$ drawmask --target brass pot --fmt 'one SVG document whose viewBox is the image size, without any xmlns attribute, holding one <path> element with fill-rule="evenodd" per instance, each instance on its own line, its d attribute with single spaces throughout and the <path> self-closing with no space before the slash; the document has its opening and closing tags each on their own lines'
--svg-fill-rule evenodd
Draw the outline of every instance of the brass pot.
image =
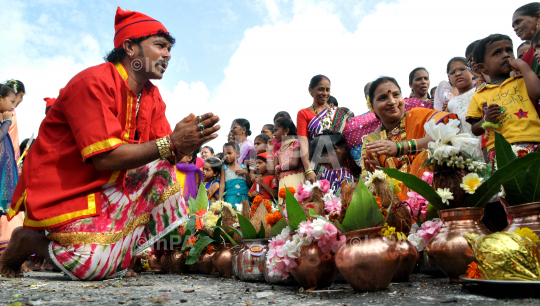
<svg viewBox="0 0 540 306">
<path fill-rule="evenodd" d="M 290 272 L 299 284 L 305 288 L 310 288 L 316 286 L 319 288 L 323 288 L 332 285 L 337 276 L 337 272 L 335 261 L 334 254 L 330 253 L 323 253 L 317 244 L 312 243 L 311 245 L 301 247 L 300 255 L 301 256 L 295 259 L 297 266 L 290 271 Z"/>
<path fill-rule="evenodd" d="M 211 274 L 215 271 L 212 261 L 213 256 L 215 253 L 213 252 L 209 254 L 205 251 L 203 251 L 196 264 L 199 272 L 202 274 Z"/>
<path fill-rule="evenodd" d="M 510 232 L 514 232 L 518 228 L 523 228 L 525 227 L 531 229 L 535 233 L 540 236 L 540 202 L 535 202 L 533 203 L 524 204 L 513 206 L 507 207 L 507 212 L 513 216 L 513 220 L 504 231 Z M 540 247 L 540 243 L 536 244 Z"/>
<path fill-rule="evenodd" d="M 336 265 L 340 272 L 347 281 L 356 291 L 363 292 L 381 290 L 387 288 L 391 281 L 400 261 L 400 252 L 393 240 L 381 237 L 381 227 L 366 229 L 344 233 L 347 239 L 346 243 L 341 246 L 336 255 Z"/>
<path fill-rule="evenodd" d="M 416 248 L 410 242 L 406 240 L 396 241 L 397 248 L 400 252 L 399 259 L 399 263 L 392 279 L 392 281 L 398 282 L 402 282 L 407 281 L 410 275 L 414 270 L 416 266 L 416 263 L 419 257 L 419 254 Z"/>
<path fill-rule="evenodd" d="M 212 263 L 215 268 L 221 276 L 233 276 L 232 261 L 233 255 L 234 255 L 232 250 L 233 246 L 231 243 L 226 243 L 225 245 L 221 244 L 216 247 L 216 251 L 212 258 Z"/>
<path fill-rule="evenodd" d="M 459 276 L 465 274 L 470 263 L 476 259 L 465 238 L 461 234 L 465 232 L 477 234 L 481 236 L 490 234 L 489 230 L 485 227 L 481 221 L 484 210 L 483 208 L 455 208 L 439 211 L 439 216 L 443 222 L 443 226 L 435 238 L 433 238 L 427 246 L 427 253 L 429 258 L 433 260 L 452 282 L 459 282 Z"/>
</svg>

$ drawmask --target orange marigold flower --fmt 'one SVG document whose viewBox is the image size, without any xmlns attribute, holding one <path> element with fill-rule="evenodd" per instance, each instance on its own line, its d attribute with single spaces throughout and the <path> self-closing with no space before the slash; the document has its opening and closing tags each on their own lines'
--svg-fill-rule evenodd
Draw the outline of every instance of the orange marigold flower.
<svg viewBox="0 0 540 306">
<path fill-rule="evenodd" d="M 286 188 L 282 188 L 279 190 L 278 197 L 281 198 L 285 198 L 286 196 Z M 295 189 L 291 187 L 287 187 L 288 190 L 293 194 L 295 193 Z"/>
<path fill-rule="evenodd" d="M 476 262 L 473 262 L 467 266 L 469 267 L 466 273 L 466 277 L 468 278 L 475 279 L 482 279 L 482 277 L 479 270 L 477 265 Z"/>
<path fill-rule="evenodd" d="M 381 198 L 377 196 L 376 195 L 376 199 L 378 206 L 379 204 L 380 209 L 382 207 L 381 200 Z"/>
<path fill-rule="evenodd" d="M 402 202 L 407 200 L 405 196 L 401 193 L 398 193 L 397 195 L 398 197 Z"/>
<path fill-rule="evenodd" d="M 522 157 L 528 154 L 529 152 L 526 150 L 519 150 L 518 153 L 518 157 Z"/>
<path fill-rule="evenodd" d="M 272 211 L 272 205 L 270 201 L 266 200 L 264 201 L 265 207 L 268 213 L 271 213 Z"/>
<path fill-rule="evenodd" d="M 207 254 L 212 254 L 213 250 L 214 250 L 214 246 L 212 245 L 208 245 L 206 250 Z"/>
<path fill-rule="evenodd" d="M 258 205 L 263 201 L 263 198 L 260 196 L 256 196 L 253 200 L 253 204 Z"/>
<path fill-rule="evenodd" d="M 388 211 L 384 209 L 381 209 L 381 212 L 385 218 L 388 214 Z"/>
</svg>

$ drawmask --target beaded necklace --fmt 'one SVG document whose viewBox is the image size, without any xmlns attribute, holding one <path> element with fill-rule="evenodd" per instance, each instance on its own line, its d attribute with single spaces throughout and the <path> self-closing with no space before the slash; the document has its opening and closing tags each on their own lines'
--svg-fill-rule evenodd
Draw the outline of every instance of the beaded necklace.
<svg viewBox="0 0 540 306">
<path fill-rule="evenodd" d="M 392 131 L 388 132 L 387 128 L 381 123 L 381 131 L 380 135 L 382 140 L 398 141 L 407 140 L 406 136 L 405 123 L 406 116 L 404 115 L 401 120 L 399 125 L 395 127 Z M 403 156 L 396 157 L 402 164 L 400 171 L 406 173 L 409 160 L 407 155 L 401 155 Z M 390 166 L 390 168 L 397 168 L 394 162 L 392 157 L 386 157 Z M 388 136 L 389 133 L 390 139 Z"/>
<path fill-rule="evenodd" d="M 326 120 L 331 114 L 332 113 L 332 109 L 330 105 L 329 105 L 326 107 L 327 111 L 323 119 L 319 116 L 319 112 L 317 110 L 315 106 L 315 104 L 313 104 L 312 107 L 314 110 L 314 112 L 317 117 L 321 123 L 322 127 L 322 130 L 327 129 L 329 129 L 331 125 L 331 122 Z"/>
</svg>

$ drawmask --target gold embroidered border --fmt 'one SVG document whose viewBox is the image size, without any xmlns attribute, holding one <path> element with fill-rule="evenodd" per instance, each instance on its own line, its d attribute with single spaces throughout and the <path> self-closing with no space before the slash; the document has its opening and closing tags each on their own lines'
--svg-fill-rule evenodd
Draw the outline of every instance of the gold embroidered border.
<svg viewBox="0 0 540 306">
<path fill-rule="evenodd" d="M 177 193 L 181 190 L 181 187 L 179 183 L 177 182 L 175 182 L 173 186 L 172 186 L 168 189 L 162 193 L 158 200 L 154 205 L 154 207 L 155 207 L 163 203 L 170 197 Z"/>
<path fill-rule="evenodd" d="M 65 246 L 84 243 L 89 244 L 107 245 L 112 244 L 118 241 L 127 235 L 135 230 L 138 226 L 147 224 L 152 213 L 145 213 L 134 220 L 126 226 L 121 231 L 110 233 L 99 233 L 83 232 L 61 233 L 52 233 L 47 236 L 50 239 L 56 241 Z"/>
</svg>

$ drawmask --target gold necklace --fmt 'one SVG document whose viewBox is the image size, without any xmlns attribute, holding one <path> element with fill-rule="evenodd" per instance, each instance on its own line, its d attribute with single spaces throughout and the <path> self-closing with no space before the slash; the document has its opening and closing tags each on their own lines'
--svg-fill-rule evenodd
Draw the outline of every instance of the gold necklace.
<svg viewBox="0 0 540 306">
<path fill-rule="evenodd" d="M 325 122 L 326 118 L 330 115 L 331 111 L 331 106 L 329 105 L 326 107 L 327 111 L 324 117 L 325 118 L 320 118 L 319 114 L 315 106 L 315 104 L 313 104 L 312 107 L 314 110 L 315 114 L 321 123 L 322 127 L 322 130 L 331 128 L 330 127 L 330 123 Z"/>
</svg>

